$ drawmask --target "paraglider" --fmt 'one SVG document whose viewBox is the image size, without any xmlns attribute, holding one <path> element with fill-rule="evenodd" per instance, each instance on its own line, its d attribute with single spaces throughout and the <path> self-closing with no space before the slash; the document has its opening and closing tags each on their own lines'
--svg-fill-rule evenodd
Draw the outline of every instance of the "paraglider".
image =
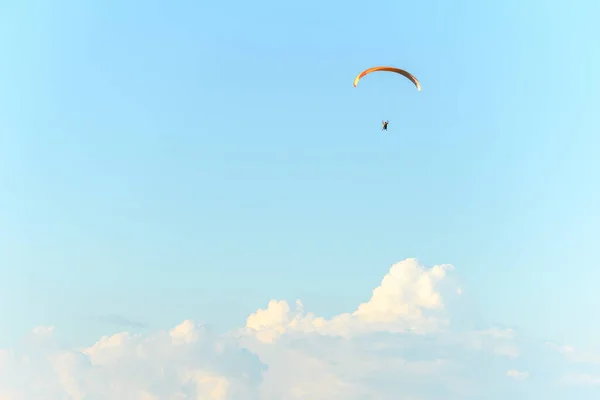
<svg viewBox="0 0 600 400">
<path fill-rule="evenodd" d="M 376 66 L 365 70 L 358 74 L 354 80 L 353 86 L 356 87 L 360 79 L 373 72 L 381 71 L 392 72 L 399 74 L 405 77 L 411 81 L 416 87 L 419 92 L 421 90 L 421 86 L 419 80 L 414 76 L 408 72 L 404 70 L 398 68 L 387 66 Z M 382 130 L 387 131 L 388 121 L 382 121 Z"/>
<path fill-rule="evenodd" d="M 416 87 L 419 92 L 421 89 L 420 83 L 417 78 L 408 72 L 404 70 L 398 68 L 386 66 L 377 66 L 365 70 L 360 73 L 356 77 L 354 81 L 354 87 L 356 87 L 360 79 L 369 74 L 373 72 L 380 71 L 384 71 L 397 73 L 402 75 L 410 80 Z"/>
</svg>

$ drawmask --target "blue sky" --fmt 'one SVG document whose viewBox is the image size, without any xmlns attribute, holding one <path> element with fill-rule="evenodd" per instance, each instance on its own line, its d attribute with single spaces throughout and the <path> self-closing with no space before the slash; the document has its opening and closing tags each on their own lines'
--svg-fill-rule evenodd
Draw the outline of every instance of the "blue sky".
<svg viewBox="0 0 600 400">
<path fill-rule="evenodd" d="M 327 318 L 354 309 L 369 298 L 393 263 L 415 256 L 426 265 L 453 263 L 483 320 L 520 329 L 537 338 L 599 350 L 598 293 L 599 155 L 599 98 L 598 3 L 591 1 L 517 1 L 489 2 L 455 1 L 324 3 L 312 1 L 299 3 L 271 2 L 74 2 L 13 1 L 0 4 L 0 302 L 1 346 L 9 346 L 37 325 L 54 325 L 62 341 L 81 345 L 122 329 L 104 318 L 112 314 L 144 323 L 151 329 L 165 329 L 186 319 L 201 320 L 222 333 L 243 324 L 247 317 L 272 299 L 301 300 L 307 308 Z M 392 74 L 372 74 L 353 89 L 352 80 L 362 69 L 386 63 L 409 70 L 419 78 L 424 89 L 420 93 L 406 80 Z M 380 132 L 380 120 L 390 119 L 389 132 Z"/>
</svg>

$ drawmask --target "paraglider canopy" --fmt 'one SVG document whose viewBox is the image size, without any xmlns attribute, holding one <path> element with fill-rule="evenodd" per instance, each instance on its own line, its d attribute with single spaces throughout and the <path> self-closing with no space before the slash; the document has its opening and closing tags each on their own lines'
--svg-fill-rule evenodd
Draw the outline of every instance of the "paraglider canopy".
<svg viewBox="0 0 600 400">
<path fill-rule="evenodd" d="M 356 77 L 354 81 L 354 87 L 356 87 L 359 80 L 365 76 L 373 72 L 380 71 L 384 71 L 397 73 L 402 75 L 412 81 L 416 87 L 419 92 L 421 89 L 420 83 L 417 78 L 408 72 L 404 70 L 398 68 L 387 66 L 377 66 L 365 70 L 360 73 Z"/>
</svg>

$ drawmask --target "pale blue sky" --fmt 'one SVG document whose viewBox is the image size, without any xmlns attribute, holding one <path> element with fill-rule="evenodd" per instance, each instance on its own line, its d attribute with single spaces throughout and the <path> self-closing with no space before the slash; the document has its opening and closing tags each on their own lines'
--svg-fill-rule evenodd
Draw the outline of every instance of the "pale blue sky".
<svg viewBox="0 0 600 400">
<path fill-rule="evenodd" d="M 64 338 L 83 343 L 117 328 L 97 319 L 114 313 L 161 329 L 192 317 L 224 330 L 242 325 L 246 317 L 273 298 L 292 300 L 300 297 L 307 307 L 325 317 L 351 310 L 368 298 L 392 263 L 413 256 L 427 264 L 453 263 L 488 321 L 520 327 L 545 340 L 598 347 L 599 267 L 599 98 L 598 1 L 531 1 L 373 1 L 368 3 L 302 2 L 132 2 L 20 1 L 0 4 L 0 325 L 0 346 L 13 342 L 36 324 L 58 325 Z M 422 92 L 393 74 L 373 74 L 353 89 L 352 80 L 363 68 L 386 63 L 410 70 L 422 81 Z M 380 120 L 390 119 L 389 133 L 380 132 Z"/>
</svg>

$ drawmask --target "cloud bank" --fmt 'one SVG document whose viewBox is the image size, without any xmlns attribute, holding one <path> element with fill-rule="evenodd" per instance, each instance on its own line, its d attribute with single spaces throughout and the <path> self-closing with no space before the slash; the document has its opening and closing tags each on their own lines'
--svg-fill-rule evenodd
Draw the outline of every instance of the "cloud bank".
<svg viewBox="0 0 600 400">
<path fill-rule="evenodd" d="M 300 300 L 292 307 L 285 301 L 274 300 L 248 317 L 245 326 L 218 337 L 194 321 L 184 321 L 171 329 L 142 335 L 125 332 L 105 337 L 83 349 L 64 349 L 56 344 L 53 327 L 34 328 L 25 348 L 0 350 L 0 399 L 147 400 L 222 399 L 263 400 L 309 399 L 313 400 L 350 399 L 416 400 L 445 399 L 600 399 L 600 363 L 598 359 L 567 346 L 538 342 L 514 330 L 482 325 L 464 297 L 469 294 L 460 284 L 452 265 L 423 266 L 415 259 L 407 259 L 392 266 L 369 300 L 357 306 L 355 310 L 326 319 L 305 311 Z"/>
</svg>

